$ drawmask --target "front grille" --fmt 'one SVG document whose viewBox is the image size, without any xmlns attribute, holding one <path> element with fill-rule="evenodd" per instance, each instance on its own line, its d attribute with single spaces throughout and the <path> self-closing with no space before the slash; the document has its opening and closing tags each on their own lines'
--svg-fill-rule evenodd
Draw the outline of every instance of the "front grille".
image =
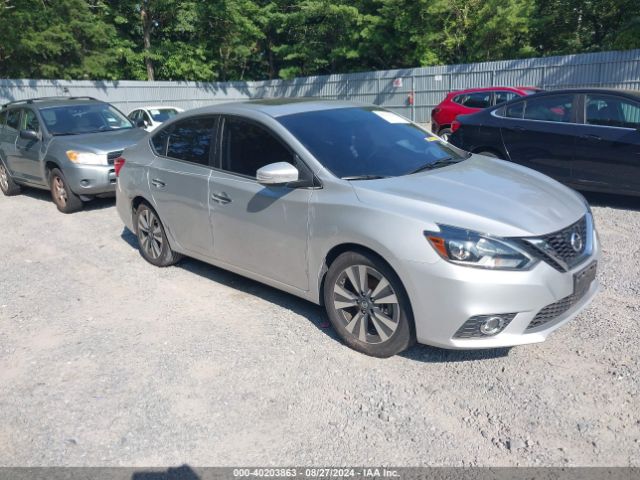
<svg viewBox="0 0 640 480">
<path fill-rule="evenodd" d="M 543 308 L 534 318 L 527 327 L 527 330 L 537 328 L 550 322 L 566 312 L 571 308 L 584 296 L 584 291 L 582 294 L 578 295 L 573 294 Z"/>
<path fill-rule="evenodd" d="M 123 152 L 123 150 L 118 150 L 120 151 L 115 151 L 107 153 L 107 157 L 108 163 L 109 165 L 113 165 L 115 160 L 116 159 L 121 156 L 121 155 Z"/>
<path fill-rule="evenodd" d="M 545 261 L 558 270 L 564 272 L 569 270 L 580 263 L 584 258 L 590 254 L 591 236 L 593 235 L 586 215 L 578 221 L 566 228 L 556 232 L 539 237 L 524 239 L 525 248 L 530 252 L 541 256 Z M 572 245 L 572 237 L 576 234 L 580 240 L 579 244 L 574 241 Z M 573 248 L 578 245 L 580 248 Z"/>
</svg>

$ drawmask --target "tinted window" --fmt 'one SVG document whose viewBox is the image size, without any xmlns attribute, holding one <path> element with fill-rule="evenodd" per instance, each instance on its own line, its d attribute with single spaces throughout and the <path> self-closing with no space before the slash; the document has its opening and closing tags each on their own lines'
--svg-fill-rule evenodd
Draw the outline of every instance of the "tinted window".
<svg viewBox="0 0 640 480">
<path fill-rule="evenodd" d="M 525 119 L 536 120 L 541 120 L 555 122 L 571 122 L 573 109 L 573 95 L 559 95 L 555 96 L 549 96 L 533 98 L 526 101 L 524 116 Z"/>
<path fill-rule="evenodd" d="M 134 128 L 129 119 L 109 104 L 95 102 L 97 103 L 91 103 L 45 108 L 40 111 L 47 129 L 54 135 L 65 135 L 89 133 Z"/>
<path fill-rule="evenodd" d="M 175 124 L 171 130 L 168 140 L 167 153 L 168 157 L 191 162 L 203 165 L 209 165 L 210 152 L 215 119 L 211 117 L 201 117 L 188 119 Z"/>
<path fill-rule="evenodd" d="M 135 124 L 137 121 L 140 115 L 140 111 L 139 110 L 135 110 L 128 115 L 128 118 Z"/>
<path fill-rule="evenodd" d="M 248 176 L 255 177 L 258 169 L 269 164 L 279 162 L 287 162 L 295 165 L 295 160 L 293 155 L 280 141 L 264 128 L 252 123 L 233 117 L 229 117 L 225 119 L 222 149 L 222 161 L 221 168 L 228 171 Z"/>
<path fill-rule="evenodd" d="M 466 158 L 466 154 L 405 119 L 388 111 L 374 107 L 346 108 L 314 111 L 284 116 L 277 119 L 328 169 L 339 177 L 357 177 L 365 175 L 384 176 L 396 176 L 405 175 L 438 161 L 450 159 L 457 161 Z"/>
<path fill-rule="evenodd" d="M 457 97 L 456 98 L 456 102 L 470 108 L 486 108 L 490 106 L 491 96 L 490 90 L 485 92 L 479 92 L 467 94 L 463 94 Z"/>
<path fill-rule="evenodd" d="M 21 110 L 19 109 L 16 109 L 8 111 L 7 118 L 7 128 L 9 129 L 18 130 L 19 128 Z"/>
<path fill-rule="evenodd" d="M 23 115 L 21 129 L 28 130 L 32 130 L 38 132 L 40 127 L 38 119 L 36 114 L 34 111 L 27 109 L 29 110 L 25 110 L 25 115 Z"/>
<path fill-rule="evenodd" d="M 600 125 L 616 127 L 635 128 L 640 128 L 640 104 L 623 98 L 603 95 L 587 95 L 585 105 L 585 115 L 586 123 L 594 125 Z"/>
<path fill-rule="evenodd" d="M 4 126 L 4 125 L 6 122 L 6 114 L 7 114 L 6 110 L 4 111 L 0 111 L 0 127 Z"/>
<path fill-rule="evenodd" d="M 505 116 L 511 118 L 522 118 L 524 110 L 524 102 L 519 102 L 505 108 L 504 113 Z"/>
<path fill-rule="evenodd" d="M 513 92 L 507 91 L 496 91 L 494 97 L 496 106 L 497 104 L 501 104 L 519 97 L 519 95 Z"/>
</svg>

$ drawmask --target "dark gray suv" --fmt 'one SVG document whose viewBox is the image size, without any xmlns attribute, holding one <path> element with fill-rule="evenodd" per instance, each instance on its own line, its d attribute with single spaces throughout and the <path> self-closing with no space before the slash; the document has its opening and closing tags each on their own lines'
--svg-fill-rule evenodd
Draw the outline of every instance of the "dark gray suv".
<svg viewBox="0 0 640 480">
<path fill-rule="evenodd" d="M 136 128 L 124 114 L 110 104 L 88 97 L 51 97 L 18 101 L 5 104 L 0 111 L 0 188 L 6 196 L 19 194 L 23 185 L 50 190 L 55 204 L 62 213 L 70 213 L 81 209 L 84 202 L 98 196 L 110 196 L 114 194 L 116 179 L 113 164 L 124 148 L 134 144 L 147 134 L 143 129 Z"/>
</svg>

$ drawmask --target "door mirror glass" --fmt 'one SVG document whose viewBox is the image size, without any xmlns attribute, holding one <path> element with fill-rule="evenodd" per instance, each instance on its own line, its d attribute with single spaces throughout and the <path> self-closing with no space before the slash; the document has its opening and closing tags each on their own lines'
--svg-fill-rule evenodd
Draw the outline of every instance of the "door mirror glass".
<svg viewBox="0 0 640 480">
<path fill-rule="evenodd" d="M 21 130 L 19 134 L 21 139 L 36 141 L 39 141 L 39 133 L 33 130 Z"/>
<path fill-rule="evenodd" d="M 266 185 L 281 185 L 298 181 L 299 175 L 299 171 L 294 166 L 287 162 L 277 162 L 265 166 L 257 170 L 256 177 L 259 184 Z"/>
</svg>

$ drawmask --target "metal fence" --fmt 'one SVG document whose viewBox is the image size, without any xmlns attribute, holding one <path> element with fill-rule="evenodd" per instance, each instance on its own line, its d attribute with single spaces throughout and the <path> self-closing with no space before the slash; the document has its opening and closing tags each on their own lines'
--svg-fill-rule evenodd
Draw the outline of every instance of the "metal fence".
<svg viewBox="0 0 640 480">
<path fill-rule="evenodd" d="M 298 78 L 291 80 L 281 80 L 238 82 L 183 82 L 26 80 L 0 79 L 0 103 L 33 97 L 64 95 L 91 96 L 110 102 L 127 113 L 136 107 L 152 104 L 169 104 L 188 109 L 209 104 L 255 98 L 284 97 L 316 97 L 328 99 L 350 99 L 384 106 L 419 122 L 429 122 L 431 109 L 440 102 L 448 92 L 465 88 L 493 86 L 535 86 L 547 89 L 590 86 L 635 89 L 640 90 L 640 50 L 631 50 L 466 64 Z M 411 94 L 413 102 L 408 101 Z"/>
</svg>

